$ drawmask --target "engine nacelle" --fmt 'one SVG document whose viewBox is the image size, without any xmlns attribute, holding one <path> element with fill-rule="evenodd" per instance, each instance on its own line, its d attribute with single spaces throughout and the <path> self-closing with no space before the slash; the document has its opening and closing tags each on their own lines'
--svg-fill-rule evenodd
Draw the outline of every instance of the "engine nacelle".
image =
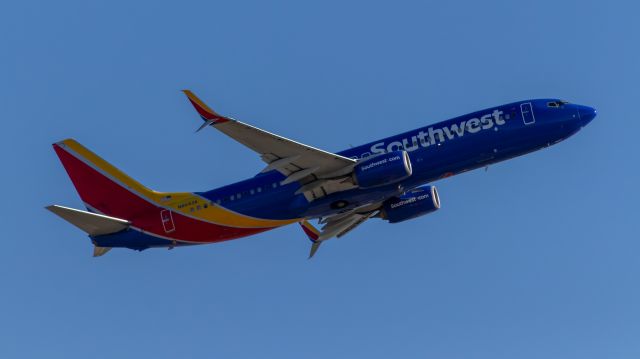
<svg viewBox="0 0 640 359">
<path fill-rule="evenodd" d="M 412 173 L 412 165 L 407 151 L 394 151 L 388 153 L 382 154 L 368 158 L 356 164 L 353 175 L 354 182 L 361 188 L 370 188 L 392 184 L 408 178 Z"/>
<path fill-rule="evenodd" d="M 435 186 L 424 186 L 413 190 L 399 197 L 391 198 L 384 202 L 381 212 L 381 217 L 391 223 L 397 223 L 411 219 L 434 212 L 440 208 L 440 201 L 438 193 Z"/>
</svg>

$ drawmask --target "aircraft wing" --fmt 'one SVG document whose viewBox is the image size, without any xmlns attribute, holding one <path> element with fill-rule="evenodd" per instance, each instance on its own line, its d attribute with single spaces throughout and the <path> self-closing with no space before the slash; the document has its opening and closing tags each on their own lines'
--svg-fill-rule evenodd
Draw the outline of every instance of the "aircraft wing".
<svg viewBox="0 0 640 359">
<path fill-rule="evenodd" d="M 310 251 L 309 258 L 313 257 L 322 243 L 322 242 L 335 237 L 340 238 L 348 233 L 369 219 L 379 214 L 380 202 L 347 212 L 322 219 L 318 222 L 324 226 L 319 230 L 314 227 L 308 221 L 304 220 L 299 223 L 305 233 L 312 242 L 312 246 Z"/>
<path fill-rule="evenodd" d="M 302 187 L 297 193 L 304 193 L 308 200 L 312 200 L 334 192 L 340 191 L 355 187 L 352 183 L 348 182 L 348 176 L 352 170 L 356 160 L 300 143 L 219 114 L 210 108 L 189 90 L 183 90 L 187 97 L 205 122 L 198 131 L 210 125 L 259 154 L 261 159 L 268 164 L 261 172 L 276 170 L 287 177 L 281 183 L 286 184 L 297 181 L 301 183 Z"/>
</svg>

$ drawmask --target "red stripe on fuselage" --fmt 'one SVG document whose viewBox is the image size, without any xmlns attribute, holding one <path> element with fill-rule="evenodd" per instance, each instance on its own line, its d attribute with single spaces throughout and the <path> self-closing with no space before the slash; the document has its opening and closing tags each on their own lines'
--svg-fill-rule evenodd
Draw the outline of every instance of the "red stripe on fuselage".
<svg viewBox="0 0 640 359">
<path fill-rule="evenodd" d="M 162 224 L 160 212 L 164 209 L 144 199 L 138 195 L 128 190 L 96 170 L 57 145 L 53 146 L 83 201 L 103 214 L 131 221 L 133 226 L 154 234 L 178 240 L 202 243 L 218 242 L 247 236 L 268 230 L 273 228 L 242 228 L 228 227 L 202 221 L 174 212 L 172 214 L 175 230 L 166 234 Z"/>
</svg>

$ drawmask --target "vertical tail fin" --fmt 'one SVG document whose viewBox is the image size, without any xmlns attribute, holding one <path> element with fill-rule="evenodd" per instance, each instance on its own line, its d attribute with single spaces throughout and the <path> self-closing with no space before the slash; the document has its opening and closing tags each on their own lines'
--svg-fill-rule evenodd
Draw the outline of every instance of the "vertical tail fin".
<svg viewBox="0 0 640 359">
<path fill-rule="evenodd" d="M 148 207 L 149 203 L 143 198 L 152 199 L 160 199 L 164 194 L 150 190 L 72 139 L 66 139 L 53 145 L 55 151 L 68 174 L 82 200 L 87 207 L 109 216 L 126 219 L 134 213 Z"/>
</svg>

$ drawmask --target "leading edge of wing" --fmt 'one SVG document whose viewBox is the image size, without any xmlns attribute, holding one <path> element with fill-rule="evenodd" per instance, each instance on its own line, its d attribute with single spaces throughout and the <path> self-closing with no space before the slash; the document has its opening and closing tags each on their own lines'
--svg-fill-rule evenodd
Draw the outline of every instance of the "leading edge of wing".
<svg viewBox="0 0 640 359">
<path fill-rule="evenodd" d="M 211 125 L 233 139 L 258 153 L 265 162 L 269 164 L 280 159 L 298 157 L 290 163 L 296 165 L 298 169 L 317 168 L 314 172 L 318 174 L 328 174 L 354 164 L 356 160 L 307 145 L 258 128 L 254 126 L 220 115 L 209 107 L 190 90 L 183 90 L 189 100 L 205 122 L 201 128 Z M 281 171 L 288 176 L 294 171 Z"/>
</svg>

